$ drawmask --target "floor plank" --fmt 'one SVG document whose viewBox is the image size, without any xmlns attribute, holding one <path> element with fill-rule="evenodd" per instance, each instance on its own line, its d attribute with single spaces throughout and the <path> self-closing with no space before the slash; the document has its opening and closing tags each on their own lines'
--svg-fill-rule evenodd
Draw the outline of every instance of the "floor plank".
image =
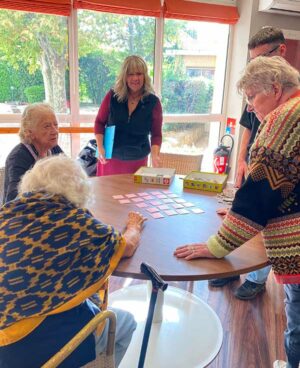
<svg viewBox="0 0 300 368">
<path fill-rule="evenodd" d="M 283 333 L 286 321 L 285 320 L 283 298 L 283 286 L 275 283 L 271 273 L 268 279 L 266 291 L 251 301 L 241 301 L 235 298 L 232 291 L 240 285 L 244 280 L 244 276 L 242 276 L 241 281 L 237 281 L 222 288 L 209 288 L 207 281 L 195 282 L 173 282 L 169 284 L 186 290 L 191 291 L 208 304 L 218 315 L 222 323 L 224 335 L 223 342 L 221 349 L 215 360 L 208 365 L 208 368 L 271 368 L 274 360 L 279 359 L 284 359 Z M 112 276 L 110 280 L 110 292 L 125 286 L 137 284 L 143 282 L 136 280 L 119 278 Z"/>
</svg>

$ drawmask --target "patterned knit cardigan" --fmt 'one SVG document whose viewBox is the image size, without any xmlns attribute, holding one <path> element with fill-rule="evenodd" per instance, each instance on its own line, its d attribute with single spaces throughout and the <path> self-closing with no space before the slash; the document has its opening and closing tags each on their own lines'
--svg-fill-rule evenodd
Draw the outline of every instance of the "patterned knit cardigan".
<svg viewBox="0 0 300 368">
<path fill-rule="evenodd" d="M 125 241 L 119 232 L 95 219 L 88 210 L 76 207 L 62 196 L 43 193 L 28 193 L 6 204 L 0 211 L 0 346 L 10 344 L 25 336 L 37 327 L 48 315 L 62 312 L 78 305 L 101 288 L 118 263 L 124 251 Z"/>
<path fill-rule="evenodd" d="M 237 192 L 231 210 L 225 219 L 217 234 L 209 238 L 207 243 L 210 251 L 218 258 L 223 257 L 262 231 L 268 258 L 272 266 L 277 282 L 282 283 L 300 283 L 300 187 L 299 183 L 300 175 L 300 90 L 295 95 L 268 115 L 261 125 L 256 139 L 251 149 L 251 154 L 249 174 L 245 183 Z"/>
</svg>

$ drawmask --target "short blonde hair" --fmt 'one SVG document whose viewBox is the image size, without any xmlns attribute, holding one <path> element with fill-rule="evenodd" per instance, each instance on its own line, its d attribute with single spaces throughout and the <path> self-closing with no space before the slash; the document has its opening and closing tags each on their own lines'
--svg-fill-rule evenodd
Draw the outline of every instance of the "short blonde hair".
<svg viewBox="0 0 300 368">
<path fill-rule="evenodd" d="M 257 91 L 270 92 L 274 83 L 281 85 L 282 89 L 285 90 L 291 89 L 299 86 L 299 72 L 289 64 L 286 60 L 279 56 L 267 57 L 260 56 L 252 60 L 246 67 L 242 77 L 237 84 L 238 91 L 241 93 L 248 89 L 253 89 Z"/>
<path fill-rule="evenodd" d="M 62 154 L 51 156 L 37 161 L 32 169 L 28 170 L 22 178 L 19 187 L 19 194 L 22 194 L 26 192 L 46 192 L 52 194 L 58 194 L 63 196 L 76 206 L 79 207 L 85 207 L 90 199 L 90 185 L 87 179 L 87 175 L 78 162 Z"/>
<path fill-rule="evenodd" d="M 49 104 L 45 103 L 33 103 L 35 104 L 28 105 L 24 110 L 22 115 L 20 128 L 19 133 L 20 138 L 22 143 L 31 144 L 31 137 L 29 131 L 29 130 L 34 129 L 41 120 L 41 116 L 46 113 L 52 113 L 55 117 L 55 113 L 53 109 Z"/>
<path fill-rule="evenodd" d="M 139 56 L 135 55 L 131 55 L 126 58 L 122 64 L 120 72 L 118 76 L 113 90 L 117 96 L 118 102 L 123 102 L 127 100 L 128 96 L 128 87 L 126 81 L 128 74 L 138 72 L 144 74 L 144 80 L 143 93 L 142 97 L 149 95 L 150 93 L 154 93 L 150 76 L 149 76 L 146 62 Z"/>
</svg>

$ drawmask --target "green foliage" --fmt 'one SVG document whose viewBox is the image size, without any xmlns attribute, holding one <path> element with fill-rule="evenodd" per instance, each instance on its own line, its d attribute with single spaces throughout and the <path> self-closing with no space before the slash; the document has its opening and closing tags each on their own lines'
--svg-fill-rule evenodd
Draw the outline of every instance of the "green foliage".
<svg viewBox="0 0 300 368">
<path fill-rule="evenodd" d="M 79 61 L 80 70 L 81 70 L 80 76 L 81 96 L 81 102 L 89 98 L 93 104 L 99 105 L 107 92 L 113 85 L 115 80 L 115 76 L 111 74 L 110 70 L 104 63 L 109 59 L 108 55 L 102 55 L 99 53 L 93 53 L 81 58 Z M 94 78 L 96 74 L 97 78 Z M 84 96 L 84 92 L 87 94 Z"/>
<path fill-rule="evenodd" d="M 40 71 L 33 74 L 30 74 L 24 64 L 20 62 L 18 65 L 18 69 L 14 68 L 7 62 L 0 61 L 0 81 L 1 79 L 0 88 L 0 102 L 11 101 L 15 101 L 24 102 L 28 100 L 24 93 L 24 89 L 32 85 L 38 85 L 43 83 L 43 79 Z"/>
<path fill-rule="evenodd" d="M 165 80 L 163 87 L 163 95 L 164 97 L 162 101 L 164 112 L 176 114 L 185 113 L 197 113 L 201 114 L 210 113 L 211 107 L 211 98 L 213 90 L 212 82 L 204 78 L 187 78 L 183 79 L 173 80 Z"/>
<path fill-rule="evenodd" d="M 24 92 L 27 98 L 28 103 L 32 103 L 44 101 L 45 97 L 45 93 L 44 86 L 42 85 L 35 85 L 37 86 L 32 86 L 25 88 Z"/>
<path fill-rule="evenodd" d="M 0 87 L 0 102 L 4 102 L 9 100 L 11 83 L 10 81 L 8 67 L 4 63 L 0 63 L 0 78 L 1 82 Z"/>
<path fill-rule="evenodd" d="M 66 96 L 69 96 L 68 47 L 67 18 L 63 17 L 15 11 L 0 10 L 0 101 L 13 101 L 31 102 L 44 100 L 46 95 L 47 101 L 53 105 L 59 112 L 64 112 Z M 113 86 L 124 58 L 132 54 L 140 55 L 146 60 L 150 75 L 153 75 L 154 57 L 155 19 L 150 17 L 124 16 L 114 14 L 86 11 L 78 11 L 78 22 L 79 80 L 80 101 L 99 105 L 109 89 Z M 186 73 L 183 57 L 180 51 L 185 49 L 186 36 L 196 38 L 195 30 L 188 29 L 186 22 L 175 20 L 167 20 L 164 27 L 163 100 L 164 113 L 210 113 L 213 90 L 213 84 L 205 78 L 189 78 Z"/>
<path fill-rule="evenodd" d="M 150 74 L 153 74 L 153 59 L 155 28 L 155 22 L 153 18 L 146 17 L 124 16 L 106 13 L 102 13 L 83 11 L 79 11 L 78 15 L 79 23 L 79 49 L 80 57 L 79 61 L 80 71 L 80 98 L 81 102 L 85 102 L 89 101 L 98 106 L 107 92 L 114 84 L 122 63 L 125 58 L 129 55 L 136 54 L 142 56 L 147 63 Z"/>
</svg>

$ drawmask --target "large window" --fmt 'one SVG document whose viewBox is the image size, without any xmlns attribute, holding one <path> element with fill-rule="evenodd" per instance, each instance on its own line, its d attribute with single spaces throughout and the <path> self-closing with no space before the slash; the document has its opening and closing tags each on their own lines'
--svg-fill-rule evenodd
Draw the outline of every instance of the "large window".
<svg viewBox="0 0 300 368">
<path fill-rule="evenodd" d="M 162 97 L 164 112 L 173 114 L 196 113 L 200 114 L 221 112 L 226 59 L 229 27 L 228 25 L 189 21 L 166 20 L 165 25 L 163 59 L 163 80 Z"/>
<path fill-rule="evenodd" d="M 27 104 L 35 102 L 46 101 L 54 107 L 59 119 L 60 126 L 90 127 L 90 133 L 62 134 L 60 141 L 63 149 L 75 157 L 87 140 L 93 136 L 92 130 L 94 119 L 103 98 L 114 84 L 122 62 L 126 56 L 133 54 L 141 55 L 146 61 L 157 93 L 161 98 L 164 116 L 164 133 L 162 150 L 166 152 L 180 152 L 190 154 L 204 154 L 203 166 L 208 170 L 213 149 L 217 146 L 221 124 L 224 119 L 222 112 L 223 90 L 229 30 L 229 25 L 192 21 L 185 21 L 139 16 L 130 16 L 84 10 L 73 11 L 69 17 L 5 10 L 0 10 L 0 129 L 11 124 L 19 125 L 21 114 Z M 2 135 L 1 146 L 8 144 L 4 150 L 8 153 L 16 140 L 16 135 Z M 0 160 L 3 165 L 4 155 Z"/>
<path fill-rule="evenodd" d="M 167 152 L 178 152 L 190 154 L 204 154 L 203 165 L 207 171 L 212 169 L 212 153 L 218 142 L 220 124 L 213 122 L 214 118 L 204 122 L 201 114 L 220 114 L 222 109 L 223 93 L 229 29 L 229 25 L 202 22 L 171 20 L 166 20 L 164 31 L 162 97 L 164 114 L 169 115 L 170 124 L 164 126 L 163 150 Z"/>
<path fill-rule="evenodd" d="M 46 15 L 35 13 L 30 13 L 18 11 L 0 10 L 0 74 L 1 78 L 0 89 L 0 114 L 15 113 L 21 113 L 26 105 L 30 103 L 46 101 L 52 105 L 57 112 L 64 113 L 68 111 L 68 107 L 67 92 L 69 84 L 68 76 L 68 42 L 67 21 L 66 17 Z"/>
<path fill-rule="evenodd" d="M 142 56 L 146 61 L 151 75 L 153 76 L 155 31 L 155 19 L 150 17 L 132 16 L 125 16 L 113 14 L 87 11 L 78 11 L 78 41 L 79 63 L 79 76 L 80 112 L 85 113 L 97 111 L 101 102 L 105 95 L 113 86 L 119 71 L 121 64 L 126 57 L 133 54 Z"/>
</svg>

